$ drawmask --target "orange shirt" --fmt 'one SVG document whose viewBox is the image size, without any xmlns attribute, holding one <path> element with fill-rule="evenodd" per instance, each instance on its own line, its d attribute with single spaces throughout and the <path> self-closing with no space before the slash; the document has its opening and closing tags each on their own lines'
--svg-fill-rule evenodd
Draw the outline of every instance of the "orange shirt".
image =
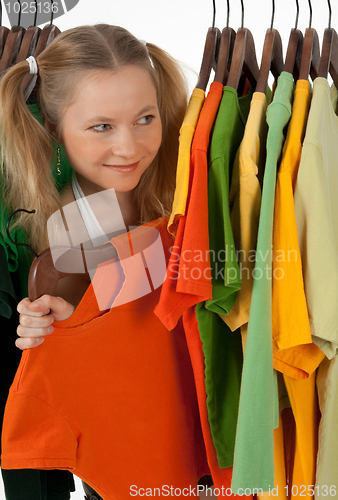
<svg viewBox="0 0 338 500">
<path fill-rule="evenodd" d="M 197 392 L 200 414 L 201 424 L 210 470 L 212 476 L 218 499 L 223 498 L 230 498 L 235 499 L 241 497 L 231 493 L 232 467 L 222 468 L 219 466 L 215 447 L 212 439 L 206 404 L 206 397 L 207 399 L 204 370 L 204 358 L 202 344 L 198 328 L 198 320 L 197 322 L 195 307 L 192 307 L 183 313 L 183 323 L 193 368 Z M 253 495 L 242 495 L 247 500 L 252 500 Z"/>
<path fill-rule="evenodd" d="M 169 329 L 173 328 L 186 309 L 198 303 L 212 298 L 212 289 L 209 250 L 208 210 L 208 163 L 207 156 L 210 134 L 223 92 L 223 84 L 214 81 L 211 86 L 200 115 L 193 140 L 191 156 L 189 188 L 186 215 L 180 218 L 174 244 L 172 248 L 167 273 L 167 277 L 163 285 L 159 303 L 154 312 Z"/>
<path fill-rule="evenodd" d="M 181 498 L 185 498 L 183 488 L 196 487 L 198 479 L 209 472 L 199 418 L 194 378 L 182 324 L 178 324 L 173 332 L 169 332 L 154 314 L 154 308 L 159 299 L 161 287 L 155 284 L 156 279 L 145 248 L 141 259 L 134 237 L 147 226 L 142 226 L 126 234 L 111 239 L 121 259 L 100 265 L 90 286 L 73 314 L 68 320 L 54 323 L 55 329 L 40 347 L 24 351 L 23 356 L 9 395 L 4 418 L 2 468 L 7 469 L 35 468 L 42 469 L 69 469 L 90 485 L 105 499 L 130 499 L 132 485 L 138 488 L 161 488 L 165 485 L 171 485 L 182 490 Z M 138 276 L 144 271 L 143 256 L 147 262 L 153 291 L 129 302 L 125 300 L 128 292 L 133 293 L 139 283 Z M 157 228 L 167 257 L 172 238 L 166 231 L 167 218 Z M 98 305 L 109 291 L 113 302 L 111 308 L 103 311 Z M 121 268 L 124 280 L 121 288 Z"/>
</svg>

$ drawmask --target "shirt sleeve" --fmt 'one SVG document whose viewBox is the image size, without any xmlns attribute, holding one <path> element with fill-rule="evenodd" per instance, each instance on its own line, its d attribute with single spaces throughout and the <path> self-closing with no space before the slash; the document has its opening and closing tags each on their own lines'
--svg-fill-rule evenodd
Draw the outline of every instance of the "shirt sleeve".
<svg viewBox="0 0 338 500">
<path fill-rule="evenodd" d="M 10 390 L 5 411 L 2 435 L 2 445 L 1 468 L 6 469 L 24 469 L 28 468 L 39 469 L 75 469 L 76 459 L 77 440 L 66 418 L 51 406 L 37 397 L 12 390 Z"/>
</svg>

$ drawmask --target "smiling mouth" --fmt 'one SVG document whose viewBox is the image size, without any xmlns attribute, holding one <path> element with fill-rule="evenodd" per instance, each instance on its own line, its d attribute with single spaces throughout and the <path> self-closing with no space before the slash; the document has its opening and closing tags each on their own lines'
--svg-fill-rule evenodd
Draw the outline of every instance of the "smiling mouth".
<svg viewBox="0 0 338 500">
<path fill-rule="evenodd" d="M 137 167 L 139 163 L 140 162 L 137 162 L 132 164 L 126 165 L 104 165 L 104 167 L 119 171 L 126 171 L 124 172 L 134 171 Z"/>
</svg>

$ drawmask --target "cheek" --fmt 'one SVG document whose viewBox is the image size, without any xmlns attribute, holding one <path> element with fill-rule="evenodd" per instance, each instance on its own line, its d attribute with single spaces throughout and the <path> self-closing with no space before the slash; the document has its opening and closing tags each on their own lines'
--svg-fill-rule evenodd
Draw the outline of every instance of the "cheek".
<svg viewBox="0 0 338 500">
<path fill-rule="evenodd" d="M 151 149 L 155 157 L 161 145 L 162 141 L 162 128 L 157 128 L 159 129 L 155 130 L 152 136 L 151 141 L 149 141 L 149 144 L 151 144 Z"/>
<path fill-rule="evenodd" d="M 102 154 L 102 146 L 96 141 L 85 139 L 74 134 L 70 134 L 67 136 L 65 136 L 64 145 L 69 159 L 80 159 L 78 158 L 95 159 L 98 155 Z"/>
</svg>

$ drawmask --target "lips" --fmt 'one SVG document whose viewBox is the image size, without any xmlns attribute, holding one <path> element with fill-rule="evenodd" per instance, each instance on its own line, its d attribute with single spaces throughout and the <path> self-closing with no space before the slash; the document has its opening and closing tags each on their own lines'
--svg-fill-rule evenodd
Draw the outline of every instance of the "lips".
<svg viewBox="0 0 338 500">
<path fill-rule="evenodd" d="M 137 162 L 132 164 L 126 165 L 104 165 L 105 167 L 115 171 L 124 172 L 126 172 L 124 173 L 135 171 L 139 164 L 139 162 Z"/>
</svg>

